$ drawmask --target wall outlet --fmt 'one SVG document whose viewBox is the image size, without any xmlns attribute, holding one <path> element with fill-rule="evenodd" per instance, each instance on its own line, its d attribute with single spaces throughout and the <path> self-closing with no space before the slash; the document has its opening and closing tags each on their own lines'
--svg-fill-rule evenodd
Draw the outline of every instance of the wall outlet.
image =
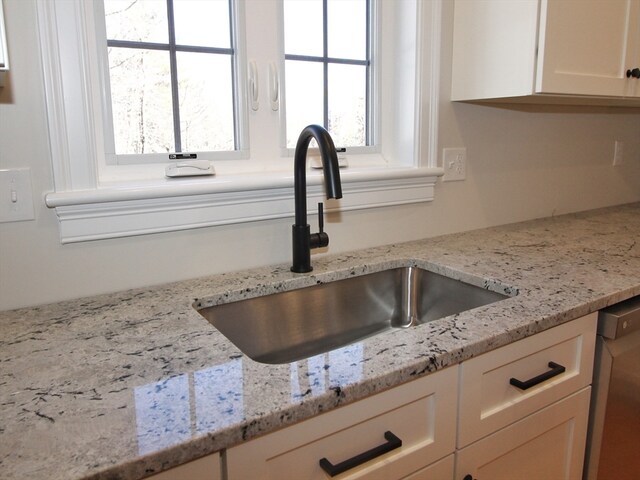
<svg viewBox="0 0 640 480">
<path fill-rule="evenodd" d="M 443 164 L 444 172 L 443 181 L 457 181 L 466 179 L 466 148 L 443 148 Z"/>
<path fill-rule="evenodd" d="M 624 143 L 621 141 L 617 141 L 616 139 L 614 146 L 614 154 L 612 166 L 619 166 L 623 164 Z"/>
<path fill-rule="evenodd" d="M 29 220 L 34 220 L 34 207 L 30 173 L 30 169 L 25 168 L 20 169 L 0 170 L 0 223 Z"/>
</svg>

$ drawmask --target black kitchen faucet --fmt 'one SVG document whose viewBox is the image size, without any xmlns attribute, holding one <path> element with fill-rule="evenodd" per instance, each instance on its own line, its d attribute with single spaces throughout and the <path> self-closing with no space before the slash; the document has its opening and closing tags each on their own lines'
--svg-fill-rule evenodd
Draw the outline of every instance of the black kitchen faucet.
<svg viewBox="0 0 640 480">
<path fill-rule="evenodd" d="M 323 127 L 316 125 L 309 125 L 303 129 L 298 139 L 295 152 L 294 163 L 295 223 L 292 228 L 292 244 L 293 264 L 290 271 L 298 273 L 304 273 L 312 271 L 310 259 L 310 250 L 314 248 L 326 247 L 329 242 L 329 236 L 323 230 L 323 204 L 319 203 L 318 207 L 319 225 L 319 233 L 310 234 L 310 226 L 307 222 L 306 187 L 306 159 L 308 147 L 311 140 L 314 137 L 318 145 L 322 161 L 327 198 L 342 198 L 342 192 L 336 148 L 330 135 Z"/>
</svg>

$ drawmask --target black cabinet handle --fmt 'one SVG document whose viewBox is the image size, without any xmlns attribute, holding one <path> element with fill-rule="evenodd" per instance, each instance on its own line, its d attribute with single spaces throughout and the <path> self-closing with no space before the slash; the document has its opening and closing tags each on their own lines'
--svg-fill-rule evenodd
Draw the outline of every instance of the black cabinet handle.
<svg viewBox="0 0 640 480">
<path fill-rule="evenodd" d="M 386 443 L 359 454 L 336 465 L 333 465 L 327 458 L 323 458 L 318 462 L 323 470 L 332 477 L 340 474 L 350 469 L 358 466 L 368 461 L 378 457 L 402 446 L 402 440 L 389 431 L 385 431 L 384 437 L 387 441 Z"/>
<path fill-rule="evenodd" d="M 640 68 L 637 67 L 633 69 L 628 69 L 626 72 L 626 77 L 629 78 L 634 77 L 632 78 L 640 79 Z"/>
<path fill-rule="evenodd" d="M 509 383 L 514 386 L 522 390 L 526 390 L 562 373 L 566 370 L 564 366 L 550 361 L 547 366 L 552 369 L 526 381 L 522 381 L 515 378 L 511 378 Z"/>
</svg>

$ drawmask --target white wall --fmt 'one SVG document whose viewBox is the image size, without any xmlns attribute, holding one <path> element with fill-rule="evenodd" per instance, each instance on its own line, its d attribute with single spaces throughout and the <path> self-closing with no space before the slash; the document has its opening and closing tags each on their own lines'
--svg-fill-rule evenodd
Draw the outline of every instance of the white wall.
<svg viewBox="0 0 640 480">
<path fill-rule="evenodd" d="M 547 107 L 525 107 L 517 110 L 448 102 L 449 65 L 452 3 L 446 0 L 443 51 L 442 96 L 440 108 L 439 147 L 468 147 L 467 181 L 438 184 L 433 203 L 344 213 L 339 222 L 328 222 L 327 229 L 331 236 L 331 253 L 408 240 L 640 200 L 640 115 L 639 110 Z M 34 0 L 4 0 L 11 65 L 9 85 L 0 91 L 0 168 L 31 167 L 37 218 L 33 221 L 0 224 L 0 310 L 33 305 L 263 265 L 290 261 L 290 219 L 67 245 L 60 245 L 55 213 L 44 206 L 42 194 L 52 189 L 41 74 L 37 44 Z M 614 140 L 625 141 L 625 166 L 611 167 Z"/>
</svg>

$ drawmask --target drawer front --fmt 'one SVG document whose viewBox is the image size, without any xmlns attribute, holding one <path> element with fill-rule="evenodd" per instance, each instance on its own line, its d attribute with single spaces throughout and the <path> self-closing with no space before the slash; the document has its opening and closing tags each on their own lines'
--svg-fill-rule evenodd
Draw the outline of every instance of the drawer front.
<svg viewBox="0 0 640 480">
<path fill-rule="evenodd" d="M 182 480 L 186 479 L 193 480 L 219 480 L 222 478 L 221 474 L 220 457 L 220 453 L 214 453 L 168 470 L 148 477 L 149 480 Z"/>
<path fill-rule="evenodd" d="M 460 365 L 460 411 L 458 427 L 458 447 L 463 447 L 540 409 L 583 388 L 591 383 L 592 375 L 597 313 L 593 313 L 464 362 Z M 516 387 L 519 381 L 525 383 Z"/>
<path fill-rule="evenodd" d="M 455 428 L 456 414 L 455 401 L 457 390 L 457 365 L 387 391 L 226 450 L 229 480 L 252 478 L 271 479 L 326 479 L 331 477 L 320 467 L 319 460 L 325 458 L 333 465 L 337 465 L 355 456 L 387 443 L 384 433 L 390 431 L 402 441 L 403 445 L 333 477 L 339 479 L 385 479 L 402 478 L 452 453 L 455 448 Z"/>
<path fill-rule="evenodd" d="M 581 480 L 582 472 L 590 396 L 590 386 L 513 424 L 457 452 L 455 480 L 464 480 L 468 475 L 477 480 L 538 480 L 542 479 L 565 480 Z"/>
<path fill-rule="evenodd" d="M 453 479 L 454 473 L 454 468 L 455 456 L 452 454 L 443 459 L 408 476 L 403 478 L 402 480 L 448 480 Z"/>
</svg>

